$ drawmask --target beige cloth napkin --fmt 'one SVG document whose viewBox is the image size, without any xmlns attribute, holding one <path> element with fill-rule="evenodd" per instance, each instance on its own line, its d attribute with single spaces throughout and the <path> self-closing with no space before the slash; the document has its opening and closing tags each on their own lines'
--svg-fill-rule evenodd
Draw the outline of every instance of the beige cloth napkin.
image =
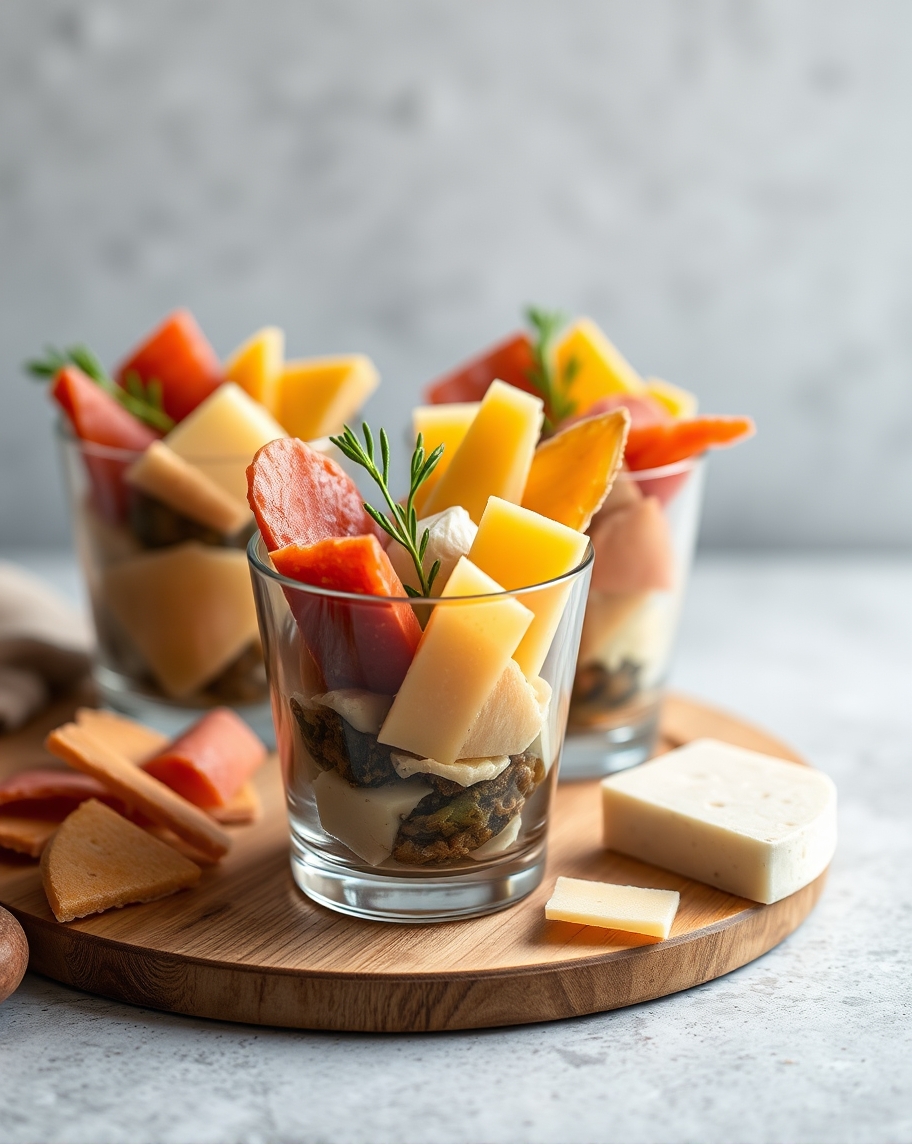
<svg viewBox="0 0 912 1144">
<path fill-rule="evenodd" d="M 84 617 L 44 584 L 15 565 L 0 561 L 0 730 L 9 731 L 22 725 L 49 701 L 53 693 L 71 685 L 88 670 L 93 639 L 89 625 Z"/>
</svg>

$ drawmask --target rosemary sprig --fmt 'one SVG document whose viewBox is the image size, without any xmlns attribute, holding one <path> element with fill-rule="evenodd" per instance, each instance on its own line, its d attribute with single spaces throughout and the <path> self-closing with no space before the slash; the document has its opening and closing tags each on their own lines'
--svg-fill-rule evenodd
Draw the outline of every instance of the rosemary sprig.
<svg viewBox="0 0 912 1144">
<path fill-rule="evenodd" d="M 423 563 L 429 539 L 429 530 L 425 529 L 422 536 L 418 538 L 417 517 L 414 500 L 418 490 L 434 470 L 443 452 L 442 444 L 425 457 L 423 436 L 419 433 L 411 461 L 409 493 L 405 505 L 396 502 L 389 489 L 390 447 L 387 431 L 381 428 L 379 435 L 381 463 L 382 468 L 378 468 L 375 459 L 374 439 L 368 424 L 363 423 L 364 446 L 349 426 L 345 425 L 342 435 L 329 438 L 350 460 L 364 468 L 378 485 L 390 511 L 387 515 L 365 501 L 363 507 L 377 524 L 408 551 L 413 561 L 421 588 L 420 592 L 405 584 L 406 593 L 411 597 L 429 596 L 440 567 L 440 560 L 435 560 L 429 572 L 425 575 Z"/>
<path fill-rule="evenodd" d="M 75 345 L 62 350 L 47 345 L 45 357 L 28 361 L 24 365 L 26 372 L 43 380 L 51 378 L 67 365 L 75 365 L 138 419 L 151 427 L 166 433 L 174 427 L 175 421 L 164 411 L 161 382 L 152 378 L 145 386 L 139 375 L 132 371 L 126 375 L 124 387 L 117 384 L 107 373 L 95 354 L 86 345 Z"/>
<path fill-rule="evenodd" d="M 576 411 L 576 403 L 570 398 L 569 391 L 579 371 L 579 363 L 576 358 L 570 357 L 559 377 L 554 365 L 553 348 L 554 339 L 568 319 L 562 313 L 546 311 L 530 305 L 526 310 L 526 317 L 535 332 L 533 347 L 534 368 L 528 374 L 529 381 L 541 396 L 545 404 L 545 431 L 552 432 L 564 420 Z"/>
</svg>

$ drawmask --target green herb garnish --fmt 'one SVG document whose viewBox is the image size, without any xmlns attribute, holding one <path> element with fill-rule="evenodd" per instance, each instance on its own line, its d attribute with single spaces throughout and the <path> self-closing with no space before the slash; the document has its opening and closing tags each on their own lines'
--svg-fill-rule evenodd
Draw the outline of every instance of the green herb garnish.
<svg viewBox="0 0 912 1144">
<path fill-rule="evenodd" d="M 570 398 L 569 391 L 579 371 L 579 363 L 576 358 L 570 358 L 559 377 L 555 368 L 553 350 L 554 339 L 566 322 L 566 316 L 559 312 L 550 312 L 529 305 L 524 313 L 536 336 L 532 348 L 534 365 L 527 377 L 545 403 L 545 430 L 551 433 L 560 423 L 576 411 L 576 403 Z"/>
<path fill-rule="evenodd" d="M 122 388 L 109 376 L 94 353 L 85 345 L 76 345 L 62 350 L 47 345 L 45 358 L 29 360 L 24 365 L 26 372 L 43 380 L 51 379 L 66 365 L 75 365 L 134 416 L 151 427 L 166 433 L 174 427 L 175 421 L 164 411 L 161 383 L 153 378 L 145 385 L 137 373 L 131 371 L 125 379 L 125 384 Z"/>
<path fill-rule="evenodd" d="M 425 575 L 423 563 L 430 535 L 427 528 L 418 539 L 417 516 L 414 501 L 417 491 L 434 470 L 445 448 L 441 444 L 425 457 L 423 437 L 420 433 L 411 459 L 410 490 L 404 506 L 394 500 L 389 489 L 390 447 L 387 432 L 382 428 L 379 434 L 382 469 L 378 469 L 375 459 L 373 434 L 365 422 L 362 427 L 365 442 L 363 446 L 352 429 L 346 424 L 342 436 L 329 437 L 331 441 L 352 461 L 366 469 L 379 487 L 390 510 L 388 516 L 365 501 L 363 507 L 377 524 L 408 551 L 413 561 L 421 587 L 420 592 L 407 585 L 403 586 L 410 597 L 430 596 L 432 587 L 440 568 L 440 560 L 435 560 L 429 572 Z"/>
</svg>

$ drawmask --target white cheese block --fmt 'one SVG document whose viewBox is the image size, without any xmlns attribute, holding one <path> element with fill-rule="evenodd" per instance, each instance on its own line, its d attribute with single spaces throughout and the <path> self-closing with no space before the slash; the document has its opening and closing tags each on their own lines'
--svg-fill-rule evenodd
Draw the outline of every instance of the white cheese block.
<svg viewBox="0 0 912 1144">
<path fill-rule="evenodd" d="M 440 567 L 432 588 L 432 596 L 440 596 L 459 558 L 467 554 L 475 539 L 477 528 L 466 510 L 460 506 L 453 506 L 441 512 L 418 521 L 417 534 L 420 539 L 426 529 L 429 534 L 428 544 L 423 561 L 424 572 L 429 573 L 435 561 L 440 560 Z M 389 546 L 388 554 L 395 571 L 404 585 L 410 586 L 417 591 L 420 587 L 414 563 L 407 550 L 400 544 L 394 543 Z"/>
<path fill-rule="evenodd" d="M 252 516 L 247 501 L 231 496 L 200 469 L 186 461 L 161 441 L 153 441 L 137 461 L 126 470 L 125 479 L 130 483 L 182 515 L 228 536 L 233 535 L 246 525 Z"/>
<path fill-rule="evenodd" d="M 408 778 L 416 774 L 435 774 L 466 787 L 495 778 L 510 765 L 509 755 L 491 758 L 472 758 L 460 759 L 457 763 L 445 764 L 426 758 L 417 758 L 397 752 L 391 752 L 391 758 L 397 774 L 402 778 Z"/>
<path fill-rule="evenodd" d="M 836 844 L 836 789 L 830 778 L 815 769 L 707 739 L 696 741 L 640 766 L 602 780 L 605 846 L 746 898 L 768 904 L 792 894 L 815 879 L 830 863 Z"/>
<path fill-rule="evenodd" d="M 186 461 L 202 470 L 206 475 L 232 497 L 245 503 L 247 499 L 246 469 L 259 449 L 271 441 L 289 435 L 273 416 L 234 382 L 225 382 L 220 386 L 166 436 L 165 444 Z"/>
<path fill-rule="evenodd" d="M 472 726 L 459 751 L 459 758 L 474 758 L 506 754 L 510 755 L 522 753 L 538 736 L 548 711 L 551 695 L 550 685 L 538 676 L 530 684 L 515 660 L 511 658 Z"/>
<path fill-rule="evenodd" d="M 521 816 L 516 814 L 499 833 L 468 854 L 474 860 L 479 861 L 498 856 L 514 844 L 518 837 L 522 823 Z"/>
<path fill-rule="evenodd" d="M 680 894 L 675 891 L 612 884 L 566 877 L 558 877 L 552 896 L 545 906 L 546 919 L 575 923 L 651 936 L 663 940 L 668 937 L 680 902 Z"/>
<path fill-rule="evenodd" d="M 366 734 L 377 735 L 393 701 L 393 696 L 376 693 L 361 689 L 336 689 L 326 693 L 314 695 L 313 702 L 332 709 L 357 731 Z"/>
<path fill-rule="evenodd" d="M 430 786 L 416 778 L 378 788 L 353 787 L 334 771 L 324 771 L 314 780 L 313 787 L 320 822 L 324 830 L 345 845 L 369 865 L 378 865 L 386 860 L 392 852 L 401 822 L 431 790 Z"/>
</svg>

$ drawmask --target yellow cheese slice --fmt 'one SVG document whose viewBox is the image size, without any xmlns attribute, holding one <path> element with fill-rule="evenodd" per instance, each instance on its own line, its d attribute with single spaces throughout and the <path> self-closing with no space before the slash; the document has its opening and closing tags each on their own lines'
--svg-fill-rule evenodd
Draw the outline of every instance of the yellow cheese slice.
<svg viewBox="0 0 912 1144">
<path fill-rule="evenodd" d="M 370 359 L 363 355 L 349 355 L 344 357 L 288 361 L 276 381 L 271 407 L 273 414 L 290 435 L 309 441 L 315 438 L 340 432 L 344 424 L 354 416 L 379 384 L 379 374 Z"/>
<path fill-rule="evenodd" d="M 103 596 L 112 613 L 143 656 L 151 672 L 165 692 L 176 699 L 189 695 L 216 677 L 258 637 L 257 621 L 245 552 L 204 546 L 193 541 L 142 555 L 108 568 L 103 575 Z"/>
<path fill-rule="evenodd" d="M 184 516 L 228 536 L 237 532 L 250 520 L 250 509 L 246 502 L 231 496 L 202 470 L 186 461 L 162 441 L 154 441 L 124 474 L 127 481 Z"/>
<path fill-rule="evenodd" d="M 415 507 L 420 516 L 430 493 L 449 466 L 455 453 L 465 436 L 480 407 L 480 402 L 417 406 L 412 413 L 415 441 L 422 434 L 426 456 L 440 445 L 444 445 L 444 452 L 432 474 L 420 487 L 415 498 Z"/>
<path fill-rule="evenodd" d="M 698 411 L 698 399 L 693 393 L 664 380 L 657 378 L 646 378 L 646 388 L 648 395 L 656 400 L 676 418 L 687 419 L 695 417 Z"/>
<path fill-rule="evenodd" d="M 563 575 L 579 565 L 585 555 L 589 541 L 584 534 L 530 510 L 492 496 L 481 519 L 476 537 L 469 554 L 470 560 L 509 591 L 547 582 Z M 535 618 L 513 656 L 530 681 L 539 675 L 560 620 L 571 589 L 571 584 L 561 584 L 522 595 L 522 603 L 535 614 Z"/>
<path fill-rule="evenodd" d="M 494 600 L 470 601 L 435 607 L 406 676 L 380 731 L 379 741 L 443 764 L 455 763 L 474 723 L 533 619 L 532 612 L 510 596 Z M 502 587 L 463 556 L 451 575 L 441 598 L 502 593 Z"/>
<path fill-rule="evenodd" d="M 273 440 L 287 436 L 285 431 L 264 407 L 255 401 L 234 382 L 226 382 L 217 389 L 166 436 L 165 444 L 186 461 L 200 469 L 227 493 L 239 501 L 246 502 L 247 494 L 246 468 L 259 448 Z"/>
<path fill-rule="evenodd" d="M 545 913 L 547 919 L 600 927 L 651 936 L 663 940 L 668 937 L 680 902 L 680 892 L 611 884 L 566 877 L 558 877 L 552 897 L 546 904 Z"/>
<path fill-rule="evenodd" d="M 555 348 L 555 362 L 559 380 L 571 375 L 569 394 L 576 407 L 575 413 L 584 414 L 594 403 L 604 398 L 621 394 L 641 394 L 645 392 L 644 382 L 633 368 L 591 319 L 581 318 L 570 326 Z"/>
<path fill-rule="evenodd" d="M 518 504 L 521 500 L 543 421 L 543 404 L 541 400 L 500 381 L 494 381 L 488 389 L 477 413 L 444 474 L 437 483 L 424 506 L 423 515 L 429 516 L 455 505 L 462 505 L 477 525 L 489 499 L 492 495 Z"/>
<path fill-rule="evenodd" d="M 237 383 L 255 400 L 270 408 L 276 381 L 283 368 L 285 339 L 283 330 L 271 326 L 261 329 L 239 347 L 225 362 L 224 373 L 226 379 Z"/>
</svg>

